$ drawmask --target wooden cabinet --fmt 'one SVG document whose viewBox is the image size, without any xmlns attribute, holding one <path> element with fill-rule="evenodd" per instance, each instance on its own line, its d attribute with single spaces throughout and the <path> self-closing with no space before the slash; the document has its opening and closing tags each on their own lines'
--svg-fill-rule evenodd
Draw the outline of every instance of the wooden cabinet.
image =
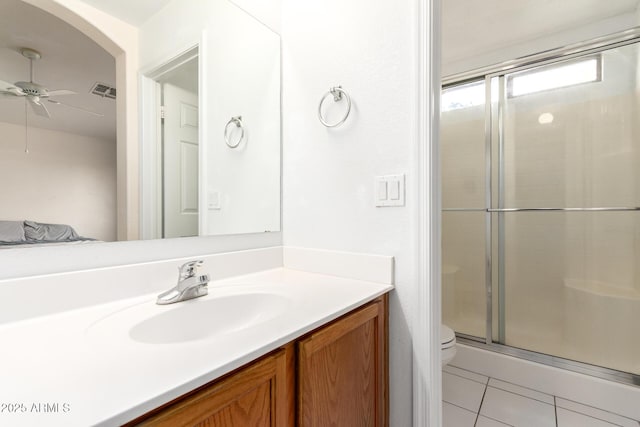
<svg viewBox="0 0 640 427">
<path fill-rule="evenodd" d="M 387 322 L 387 297 L 386 295 L 320 328 L 268 355 L 131 422 L 125 426 L 177 427 L 181 426 L 216 427 L 359 427 L 386 427 L 388 423 L 387 379 L 388 375 Z"/>
<path fill-rule="evenodd" d="M 188 395 L 175 403 L 167 405 L 128 424 L 132 426 L 176 427 L 180 426 L 207 427 L 239 427 L 243 426 L 260 427 L 284 427 L 293 425 L 293 397 L 292 393 L 293 375 L 293 346 L 289 345 L 264 358 Z"/>
<path fill-rule="evenodd" d="M 324 427 L 328 426 L 347 427 L 382 427 L 387 425 L 387 353 L 387 329 L 386 300 L 380 299 L 341 318 L 329 325 L 312 333 L 297 343 L 298 354 L 297 359 L 298 370 L 297 419 L 299 427 Z"/>
</svg>

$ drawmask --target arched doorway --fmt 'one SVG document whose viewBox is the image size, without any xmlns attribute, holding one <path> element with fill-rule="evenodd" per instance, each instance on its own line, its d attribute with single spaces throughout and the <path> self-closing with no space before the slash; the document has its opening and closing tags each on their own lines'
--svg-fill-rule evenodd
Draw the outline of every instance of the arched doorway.
<svg viewBox="0 0 640 427">
<path fill-rule="evenodd" d="M 115 57 L 117 99 L 117 240 L 135 240 L 139 238 L 139 172 L 137 93 L 138 49 L 136 28 L 83 3 L 51 0 L 20 0 L 41 9 L 53 15 L 79 30 Z"/>
</svg>

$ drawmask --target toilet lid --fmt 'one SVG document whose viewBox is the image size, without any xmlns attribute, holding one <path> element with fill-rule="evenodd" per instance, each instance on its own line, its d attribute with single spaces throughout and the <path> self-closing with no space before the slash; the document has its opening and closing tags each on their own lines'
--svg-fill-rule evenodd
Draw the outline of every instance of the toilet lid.
<svg viewBox="0 0 640 427">
<path fill-rule="evenodd" d="M 443 349 L 448 348 L 454 345 L 455 345 L 455 334 L 453 330 L 445 325 L 441 325 L 441 344 Z"/>
</svg>

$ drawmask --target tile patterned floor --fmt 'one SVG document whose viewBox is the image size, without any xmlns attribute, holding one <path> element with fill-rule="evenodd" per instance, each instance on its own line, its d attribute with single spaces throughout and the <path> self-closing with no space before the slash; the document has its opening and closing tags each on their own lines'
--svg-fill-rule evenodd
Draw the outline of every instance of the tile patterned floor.
<svg viewBox="0 0 640 427">
<path fill-rule="evenodd" d="M 640 427 L 640 422 L 609 412 L 527 388 L 488 377 L 452 366 L 446 366 L 443 370 L 443 427 L 594 427 Z"/>
</svg>

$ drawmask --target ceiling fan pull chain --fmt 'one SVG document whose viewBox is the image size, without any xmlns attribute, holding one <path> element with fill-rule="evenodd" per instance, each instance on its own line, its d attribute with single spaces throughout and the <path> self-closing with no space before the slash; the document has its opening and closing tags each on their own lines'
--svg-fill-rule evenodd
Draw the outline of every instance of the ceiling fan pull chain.
<svg viewBox="0 0 640 427">
<path fill-rule="evenodd" d="M 25 153 L 29 155 L 28 138 L 28 114 L 27 101 L 25 97 L 24 108 L 25 106 Z"/>
</svg>

